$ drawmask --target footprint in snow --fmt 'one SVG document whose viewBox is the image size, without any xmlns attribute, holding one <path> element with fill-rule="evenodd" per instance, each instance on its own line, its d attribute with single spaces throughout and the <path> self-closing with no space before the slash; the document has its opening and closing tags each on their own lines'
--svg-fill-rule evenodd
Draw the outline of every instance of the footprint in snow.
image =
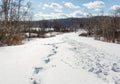
<svg viewBox="0 0 120 84">
<path fill-rule="evenodd" d="M 35 80 L 34 79 L 33 84 L 40 84 L 41 81 L 37 81 Z"/>
<path fill-rule="evenodd" d="M 43 70 L 43 67 L 35 67 L 34 69 L 34 73 L 37 74 L 42 70 Z"/>
<path fill-rule="evenodd" d="M 120 79 L 119 79 L 115 81 L 115 84 L 120 84 Z"/>
<path fill-rule="evenodd" d="M 116 63 L 114 63 L 112 67 L 112 70 L 115 72 L 120 72 L 120 65 L 119 65 Z"/>
<path fill-rule="evenodd" d="M 50 62 L 50 59 L 49 58 L 44 60 L 46 64 Z"/>
<path fill-rule="evenodd" d="M 50 54 L 46 57 L 50 57 L 54 55 L 55 54 Z"/>
</svg>

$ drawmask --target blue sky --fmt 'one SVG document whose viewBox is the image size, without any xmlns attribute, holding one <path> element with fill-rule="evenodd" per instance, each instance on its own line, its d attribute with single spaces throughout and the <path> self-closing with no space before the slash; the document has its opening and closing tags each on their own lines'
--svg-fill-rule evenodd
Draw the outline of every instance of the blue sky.
<svg viewBox="0 0 120 84">
<path fill-rule="evenodd" d="M 96 15 L 100 14 L 100 11 L 103 11 L 105 15 L 111 14 L 110 13 L 110 11 L 119 9 L 120 7 L 120 0 L 31 0 L 32 4 L 32 9 L 34 14 L 33 17 L 34 20 L 51 19 L 67 18 L 70 17 L 76 17 L 80 18 L 81 17 L 85 17 L 89 14 L 91 13 L 92 15 Z"/>
</svg>

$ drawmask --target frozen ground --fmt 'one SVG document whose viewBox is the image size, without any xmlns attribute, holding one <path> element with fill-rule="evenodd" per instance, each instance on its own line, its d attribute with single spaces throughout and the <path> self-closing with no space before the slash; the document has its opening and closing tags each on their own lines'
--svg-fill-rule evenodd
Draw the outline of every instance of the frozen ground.
<svg viewBox="0 0 120 84">
<path fill-rule="evenodd" d="M 0 84 L 120 84 L 120 46 L 119 44 L 115 44 L 109 43 L 93 40 L 93 38 L 82 37 L 78 37 L 78 33 L 70 33 L 66 34 L 58 35 L 55 37 L 43 39 L 35 39 L 25 43 L 25 44 L 20 46 L 2 47 L 0 49 Z"/>
</svg>

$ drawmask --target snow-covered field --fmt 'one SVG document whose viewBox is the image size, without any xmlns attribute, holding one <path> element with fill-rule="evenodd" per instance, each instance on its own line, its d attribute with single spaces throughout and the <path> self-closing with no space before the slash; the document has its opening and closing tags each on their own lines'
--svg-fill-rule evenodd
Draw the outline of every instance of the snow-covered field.
<svg viewBox="0 0 120 84">
<path fill-rule="evenodd" d="M 81 37 L 78 36 L 79 33 L 66 33 L 68 34 L 57 35 L 56 37 L 41 39 L 35 39 L 25 43 L 24 45 L 7 47 L 0 47 L 0 84 L 120 84 L 120 46 L 119 44 L 115 44 L 98 41 L 94 40 L 93 38 Z"/>
</svg>

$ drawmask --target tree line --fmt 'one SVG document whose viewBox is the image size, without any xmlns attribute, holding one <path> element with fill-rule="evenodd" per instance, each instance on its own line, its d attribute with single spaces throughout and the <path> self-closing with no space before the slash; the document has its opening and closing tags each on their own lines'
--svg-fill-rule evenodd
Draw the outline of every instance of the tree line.
<svg viewBox="0 0 120 84">
<path fill-rule="evenodd" d="M 76 30 L 76 29 L 81 27 L 79 27 L 79 23 L 74 21 L 74 23 L 70 24 L 68 23 L 70 22 L 65 22 L 65 24 L 62 20 L 61 22 L 60 19 L 55 19 L 53 20 L 46 20 L 34 21 L 30 21 L 30 23 L 29 25 L 29 21 L 25 22 L 27 24 L 31 27 L 30 28 L 28 27 L 25 28 L 25 33 L 29 33 L 28 34 L 27 38 L 31 38 L 42 37 L 44 38 L 46 33 L 59 32 L 64 32 L 62 33 L 68 32 L 72 32 Z"/>
<path fill-rule="evenodd" d="M 89 17 L 88 20 L 84 26 L 84 28 L 87 32 L 87 35 L 90 36 L 94 36 L 95 38 L 96 39 L 105 41 L 110 42 L 116 43 L 120 43 L 120 20 L 119 13 L 118 15 L 110 16 L 103 16 Z"/>
</svg>

